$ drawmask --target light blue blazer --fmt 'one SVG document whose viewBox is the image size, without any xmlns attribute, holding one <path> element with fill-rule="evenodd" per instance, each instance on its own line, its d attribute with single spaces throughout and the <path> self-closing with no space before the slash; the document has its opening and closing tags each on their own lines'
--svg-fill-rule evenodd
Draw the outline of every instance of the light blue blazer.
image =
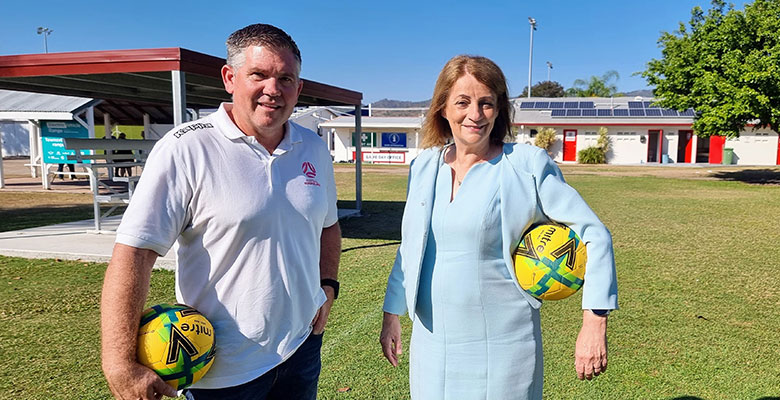
<svg viewBox="0 0 780 400">
<path fill-rule="evenodd" d="M 611 234 L 578 193 L 564 181 L 561 171 L 542 148 L 523 144 L 508 143 L 503 146 L 505 160 L 501 162 L 500 186 L 503 256 L 510 276 L 516 278 L 513 265 L 513 252 L 522 238 L 522 234 L 534 224 L 549 221 L 554 221 L 565 224 L 574 230 L 587 245 L 587 260 L 582 299 L 582 309 L 617 309 L 617 282 Z M 441 147 L 426 149 L 412 162 L 409 175 L 407 199 L 402 220 L 402 240 L 388 281 L 383 310 L 389 313 L 400 315 L 407 313 L 414 321 L 420 272 L 430 227 L 436 176 L 438 172 Z M 541 307 L 541 301 L 526 293 L 514 279 L 517 288 L 534 308 Z"/>
</svg>

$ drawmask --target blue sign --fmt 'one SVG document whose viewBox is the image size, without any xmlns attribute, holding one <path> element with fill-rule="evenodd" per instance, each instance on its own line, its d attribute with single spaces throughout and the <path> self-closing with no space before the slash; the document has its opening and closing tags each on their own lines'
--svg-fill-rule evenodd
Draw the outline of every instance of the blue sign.
<svg viewBox="0 0 780 400">
<path fill-rule="evenodd" d="M 406 133 L 383 132 L 381 135 L 381 147 L 407 148 L 407 138 Z"/>
<path fill-rule="evenodd" d="M 66 157 L 70 155 L 75 155 L 75 151 L 65 149 L 63 138 L 88 138 L 89 134 L 87 128 L 74 121 L 41 121 L 41 135 L 43 162 L 51 164 L 72 163 L 76 163 L 76 160 L 70 160 Z M 88 151 L 82 151 L 82 154 L 89 154 Z"/>
</svg>

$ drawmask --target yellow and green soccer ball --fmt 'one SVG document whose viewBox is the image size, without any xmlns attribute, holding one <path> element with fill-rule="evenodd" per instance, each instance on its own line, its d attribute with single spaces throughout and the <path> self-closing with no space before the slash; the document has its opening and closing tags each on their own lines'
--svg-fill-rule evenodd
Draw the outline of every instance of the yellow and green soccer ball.
<svg viewBox="0 0 780 400">
<path fill-rule="evenodd" d="M 158 304 L 142 312 L 137 344 L 137 357 L 139 362 L 153 370 L 168 384 L 179 391 L 200 380 L 213 364 L 215 352 L 214 330 L 210 322 L 199 312 L 193 308 L 182 304 Z"/>
<path fill-rule="evenodd" d="M 576 233 L 567 226 L 558 224 L 542 224 L 533 227 L 526 232 L 514 253 L 514 264 L 516 276 L 521 287 L 527 292 L 538 299 L 547 300 L 557 300 L 566 298 L 578 291 L 584 282 L 585 269 L 587 258 L 586 247 Z"/>
</svg>

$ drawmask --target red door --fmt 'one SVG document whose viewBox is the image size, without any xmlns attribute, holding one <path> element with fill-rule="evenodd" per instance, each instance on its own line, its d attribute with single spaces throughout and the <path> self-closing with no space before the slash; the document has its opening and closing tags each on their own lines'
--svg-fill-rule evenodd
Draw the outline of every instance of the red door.
<svg viewBox="0 0 780 400">
<path fill-rule="evenodd" d="M 678 134 L 678 146 L 677 161 L 675 162 L 682 163 L 691 163 L 692 147 L 693 142 L 692 137 L 693 136 L 692 131 L 687 131 L 681 130 Z"/>
<path fill-rule="evenodd" d="M 564 130 L 563 158 L 563 161 L 576 161 L 576 150 L 577 130 Z"/>
<path fill-rule="evenodd" d="M 711 136 L 710 139 L 709 154 L 709 158 L 708 162 L 712 164 L 718 164 L 722 163 L 723 150 L 725 143 L 725 136 Z"/>
</svg>

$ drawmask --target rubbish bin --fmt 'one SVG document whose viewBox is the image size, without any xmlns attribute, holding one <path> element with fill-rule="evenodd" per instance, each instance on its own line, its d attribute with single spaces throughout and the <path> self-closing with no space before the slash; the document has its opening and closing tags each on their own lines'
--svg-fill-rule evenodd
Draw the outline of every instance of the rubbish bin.
<svg viewBox="0 0 780 400">
<path fill-rule="evenodd" d="M 732 148 L 725 148 L 724 147 L 723 152 L 722 164 L 727 165 L 728 165 L 732 164 L 734 152 Z"/>
</svg>

